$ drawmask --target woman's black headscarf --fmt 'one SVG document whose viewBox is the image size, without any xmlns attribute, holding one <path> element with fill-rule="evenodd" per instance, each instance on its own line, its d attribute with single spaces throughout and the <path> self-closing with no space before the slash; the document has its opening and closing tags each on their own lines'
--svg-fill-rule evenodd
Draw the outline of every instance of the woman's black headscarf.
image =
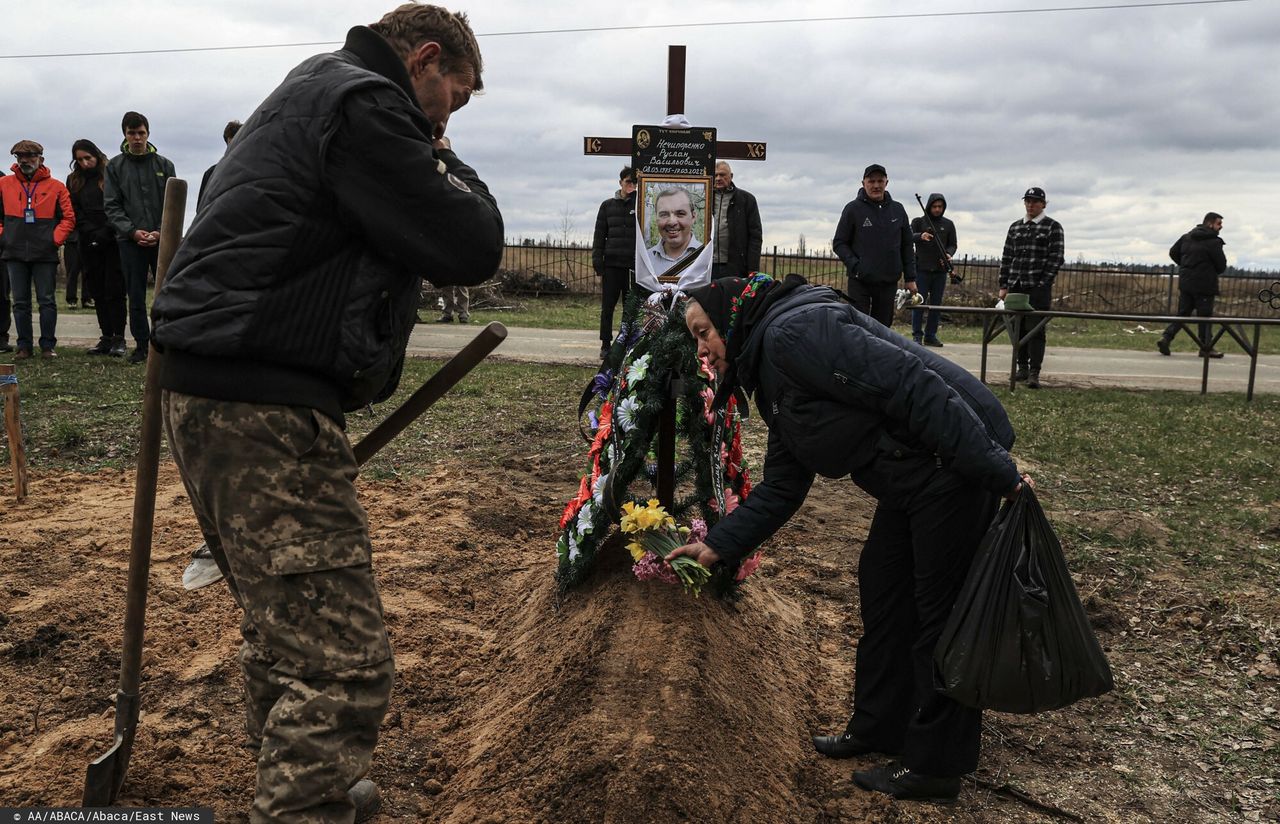
<svg viewBox="0 0 1280 824">
<path fill-rule="evenodd" d="M 776 302 L 808 282 L 799 274 L 789 274 L 780 282 L 767 275 L 758 273 L 748 278 L 720 278 L 707 285 L 690 290 L 686 294 L 701 306 L 726 344 L 727 374 L 722 376 L 713 407 L 723 404 L 737 387 L 737 360 L 754 328 Z"/>
</svg>

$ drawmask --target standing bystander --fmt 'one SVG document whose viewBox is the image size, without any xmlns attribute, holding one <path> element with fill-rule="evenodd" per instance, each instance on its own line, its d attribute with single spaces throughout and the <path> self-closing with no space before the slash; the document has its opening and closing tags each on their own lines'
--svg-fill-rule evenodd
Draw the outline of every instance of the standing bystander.
<svg viewBox="0 0 1280 824">
<path fill-rule="evenodd" d="M 3 204 L 3 221 L 0 234 L 4 242 L 2 257 L 7 271 L 13 296 L 12 307 L 17 336 L 16 361 L 32 357 L 34 338 L 31 310 L 33 284 L 39 310 L 40 346 L 42 356 L 47 359 L 55 358 L 57 309 L 55 295 L 59 248 L 75 227 L 75 216 L 69 195 L 63 183 L 52 177 L 49 169 L 44 164 L 43 147 L 33 140 L 21 140 L 10 149 L 17 161 L 12 167 L 13 175 L 0 179 L 0 200 Z"/>
<path fill-rule="evenodd" d="M 844 206 L 833 240 L 833 251 L 845 264 L 848 276 L 848 294 L 854 307 L 886 326 L 891 325 L 895 308 L 895 294 L 899 278 L 903 279 L 906 289 L 917 292 L 914 246 L 909 220 L 903 206 L 892 199 L 887 190 L 887 171 L 881 164 L 872 164 L 865 169 L 862 184 L 855 199 Z"/>
<path fill-rule="evenodd" d="M 931 193 L 926 204 L 927 215 L 913 219 L 911 225 L 917 263 L 917 285 L 926 305 L 941 306 L 948 277 L 948 264 L 957 250 L 957 237 L 954 222 L 944 216 L 947 205 L 945 198 L 941 193 Z M 937 336 L 940 318 L 939 311 L 916 310 L 912 312 L 912 336 L 915 343 L 938 348 L 943 345 Z"/>
<path fill-rule="evenodd" d="M 619 189 L 600 205 L 595 223 L 592 252 L 592 263 L 596 276 L 601 279 L 600 358 L 606 357 L 614 335 L 613 317 L 617 304 L 624 300 L 629 290 L 635 258 L 636 206 L 637 179 L 633 168 L 625 165 L 619 174 Z"/>
<path fill-rule="evenodd" d="M 352 27 L 341 50 L 311 57 L 296 67 L 247 120 L 211 181 L 205 207 L 179 247 L 154 307 L 164 415 L 169 444 L 205 539 L 243 612 L 240 660 L 245 675 L 248 740 L 257 757 L 257 784 L 250 822 L 351 822 L 372 816 L 379 797 L 367 774 L 396 671 L 373 573 L 368 521 L 353 484 L 359 468 L 344 428 L 344 413 L 386 398 L 397 388 L 424 272 L 436 286 L 473 285 L 495 273 L 503 252 L 503 221 L 487 186 L 452 150 L 445 132 L 451 116 L 482 88 L 480 49 L 465 16 L 435 6 L 405 3 L 373 25 Z"/>
<path fill-rule="evenodd" d="M 100 341 L 86 352 L 91 355 L 109 355 L 122 358 L 125 353 L 125 318 L 126 314 L 123 275 L 115 236 L 105 210 L 105 171 L 109 159 L 91 140 L 79 139 L 72 146 L 72 170 L 66 183 L 77 218 L 81 263 L 84 276 L 85 292 L 96 296 L 94 304 L 100 332 Z"/>
<path fill-rule="evenodd" d="M 443 323 L 452 323 L 456 314 L 458 322 L 465 324 L 469 322 L 469 288 L 461 285 L 454 285 L 441 287 L 442 314 L 436 322 Z"/>
<path fill-rule="evenodd" d="M 201 209 L 204 204 L 206 191 L 211 178 L 219 164 L 215 163 L 206 170 L 202 177 L 197 198 L 197 210 Z M 229 146 L 231 141 L 243 125 L 239 120 L 232 120 L 227 123 L 223 130 L 224 148 Z"/>
<path fill-rule="evenodd" d="M 14 350 L 9 341 L 9 335 L 11 327 L 12 311 L 10 296 L 10 289 L 7 271 L 7 267 L 3 262 L 4 237 L 0 230 L 0 352 L 9 352 Z M 0 180 L 7 175 L 0 169 Z"/>
<path fill-rule="evenodd" d="M 165 187 L 168 178 L 176 176 L 174 165 L 158 153 L 149 140 L 149 123 L 146 117 L 131 110 L 124 115 L 121 127 L 125 138 L 121 147 L 122 153 L 108 161 L 105 194 L 105 211 L 115 230 L 126 291 L 129 325 L 136 345 L 128 362 L 141 363 L 146 362 L 150 335 L 146 305 L 148 271 L 156 268 Z"/>
<path fill-rule="evenodd" d="M 1047 202 L 1044 189 L 1030 186 L 1022 196 L 1026 215 L 1010 225 L 1004 245 L 999 274 L 999 296 L 1002 301 L 1010 291 L 1026 293 L 1034 310 L 1047 310 L 1051 308 L 1053 282 L 1064 261 L 1065 239 L 1062 225 L 1044 213 Z M 1045 330 L 1043 326 L 1035 332 L 1018 348 L 1015 380 L 1027 382 L 1029 388 L 1040 389 L 1040 375 L 1046 347 Z"/>
<path fill-rule="evenodd" d="M 1182 236 L 1169 250 L 1170 258 L 1179 266 L 1179 302 L 1177 315 L 1184 316 L 1212 317 L 1215 299 L 1219 291 L 1219 276 L 1226 271 L 1227 264 L 1223 241 L 1219 236 L 1223 223 L 1223 217 L 1214 211 L 1205 215 L 1203 222 Z M 1220 359 L 1223 355 L 1211 345 L 1211 325 L 1202 321 L 1198 326 L 1200 357 Z M 1183 325 L 1177 321 L 1167 327 L 1156 345 L 1162 355 L 1167 356 L 1171 354 L 1169 345 Z"/>
<path fill-rule="evenodd" d="M 716 235 L 712 271 L 713 278 L 726 277 L 744 277 L 759 270 L 762 241 L 762 226 L 756 199 L 752 194 L 735 186 L 731 167 L 726 161 L 716 163 L 714 179 L 714 194 Z"/>
</svg>

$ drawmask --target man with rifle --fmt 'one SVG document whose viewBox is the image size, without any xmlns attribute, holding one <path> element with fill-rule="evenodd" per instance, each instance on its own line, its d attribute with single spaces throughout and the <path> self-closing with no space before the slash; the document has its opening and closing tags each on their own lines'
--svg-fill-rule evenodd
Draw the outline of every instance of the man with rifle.
<svg viewBox="0 0 1280 824">
<path fill-rule="evenodd" d="M 922 203 L 923 215 L 912 220 L 911 227 L 917 263 L 917 287 L 924 299 L 924 305 L 941 306 L 948 277 L 955 277 L 951 261 L 957 249 L 957 237 L 954 223 L 943 215 L 948 205 L 942 193 L 931 193 L 927 204 Z M 915 343 L 933 347 L 944 346 L 937 336 L 940 314 L 936 311 L 917 310 L 912 312 L 912 336 Z M 923 319 L 927 313 L 927 324 Z M 920 202 L 918 193 L 915 198 Z"/>
<path fill-rule="evenodd" d="M 372 569 L 368 522 L 354 489 L 358 463 L 344 429 L 344 413 L 389 397 L 398 383 L 423 275 L 437 286 L 477 284 L 494 274 L 503 250 L 503 220 L 484 182 L 452 152 L 445 130 L 451 116 L 482 88 L 481 52 L 465 15 L 408 2 L 370 26 L 352 27 L 342 49 L 304 60 L 257 109 L 231 143 L 154 304 L 155 340 L 161 351 L 164 420 L 171 448 L 208 546 L 243 611 L 241 661 L 245 676 L 249 744 L 257 754 L 257 782 L 250 822 L 349 822 L 368 818 L 378 806 L 377 789 L 365 779 L 389 699 L 395 670 Z"/>
</svg>

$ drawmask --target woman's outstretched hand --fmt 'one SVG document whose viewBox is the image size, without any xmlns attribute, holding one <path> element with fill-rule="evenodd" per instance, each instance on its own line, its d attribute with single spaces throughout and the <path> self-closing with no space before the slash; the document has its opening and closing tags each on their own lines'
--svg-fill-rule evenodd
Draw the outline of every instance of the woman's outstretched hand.
<svg viewBox="0 0 1280 824">
<path fill-rule="evenodd" d="M 699 542 L 685 545 L 672 550 L 665 559 L 668 566 L 675 558 L 683 556 L 691 558 L 706 568 L 710 569 L 712 565 L 720 560 L 719 554 L 712 548 L 704 543 Z"/>
</svg>

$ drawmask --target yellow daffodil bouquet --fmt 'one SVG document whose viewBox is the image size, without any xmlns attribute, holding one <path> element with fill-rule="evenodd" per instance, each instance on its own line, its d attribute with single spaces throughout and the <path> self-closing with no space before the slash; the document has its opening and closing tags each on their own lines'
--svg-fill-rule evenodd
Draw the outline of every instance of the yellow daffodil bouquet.
<svg viewBox="0 0 1280 824">
<path fill-rule="evenodd" d="M 629 539 L 627 547 L 635 563 L 633 570 L 639 580 L 661 580 L 671 583 L 680 582 L 686 590 L 696 597 L 711 575 L 710 571 L 693 559 L 683 556 L 677 557 L 667 565 L 666 558 L 672 551 L 688 542 L 689 527 L 678 527 L 674 519 L 656 499 L 650 499 L 646 504 L 638 505 L 632 500 L 623 504 L 620 529 Z"/>
</svg>

